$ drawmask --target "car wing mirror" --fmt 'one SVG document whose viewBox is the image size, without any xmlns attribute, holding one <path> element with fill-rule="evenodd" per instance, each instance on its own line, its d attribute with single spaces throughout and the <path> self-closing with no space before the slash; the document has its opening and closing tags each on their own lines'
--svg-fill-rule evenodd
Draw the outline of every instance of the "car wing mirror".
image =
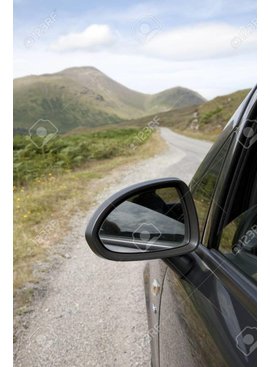
<svg viewBox="0 0 270 367">
<path fill-rule="evenodd" d="M 192 251 L 199 245 L 199 229 L 197 215 L 193 199 L 188 186 L 177 178 L 165 178 L 145 182 L 131 186 L 115 194 L 105 201 L 96 211 L 90 220 L 86 230 L 86 240 L 92 250 L 98 255 L 104 258 L 117 261 L 128 261 L 164 258 L 185 254 Z"/>
</svg>

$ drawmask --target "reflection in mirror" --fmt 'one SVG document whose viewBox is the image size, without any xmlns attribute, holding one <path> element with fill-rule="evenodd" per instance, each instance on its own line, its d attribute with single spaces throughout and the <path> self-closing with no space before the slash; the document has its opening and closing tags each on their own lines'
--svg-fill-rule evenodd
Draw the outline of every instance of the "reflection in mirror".
<svg viewBox="0 0 270 367">
<path fill-rule="evenodd" d="M 111 212 L 103 223 L 100 229 L 99 234 L 100 239 L 104 246 L 111 251 L 124 253 L 137 252 L 150 252 L 179 247 L 185 243 L 185 231 L 184 216 L 179 193 L 175 187 L 169 187 L 153 190 L 145 191 L 130 198 L 119 205 Z"/>
</svg>

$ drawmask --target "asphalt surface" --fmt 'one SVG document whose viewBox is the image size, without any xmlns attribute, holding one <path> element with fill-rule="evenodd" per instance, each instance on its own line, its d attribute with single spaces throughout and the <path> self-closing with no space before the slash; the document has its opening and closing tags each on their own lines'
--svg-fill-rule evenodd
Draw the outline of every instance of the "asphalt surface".
<svg viewBox="0 0 270 367">
<path fill-rule="evenodd" d="M 104 260 L 94 255 L 87 246 L 84 237 L 85 228 L 90 214 L 86 218 L 79 214 L 72 219 L 72 229 L 63 240 L 61 246 L 66 247 L 68 252 L 63 263 L 57 270 L 52 270 L 47 286 L 45 297 L 35 304 L 34 311 L 30 314 L 27 326 L 20 335 L 15 347 L 15 367 L 82 367 L 86 366 L 117 367 L 150 366 L 150 352 L 149 345 L 144 342 L 147 332 L 147 318 L 145 304 L 143 284 L 143 276 L 144 262 L 120 263 Z M 111 194 L 129 185 L 149 179 L 165 177 L 177 177 L 188 183 L 211 145 L 210 143 L 181 136 L 166 128 L 161 128 L 161 135 L 168 145 L 168 149 L 160 155 L 132 166 L 116 169 L 106 179 L 106 187 L 97 199 L 99 204 Z"/>
</svg>

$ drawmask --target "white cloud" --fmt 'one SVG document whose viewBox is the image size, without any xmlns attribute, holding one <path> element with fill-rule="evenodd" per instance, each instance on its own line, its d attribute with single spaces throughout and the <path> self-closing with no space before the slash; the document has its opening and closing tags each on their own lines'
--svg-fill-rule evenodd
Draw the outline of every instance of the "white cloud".
<svg viewBox="0 0 270 367">
<path fill-rule="evenodd" d="M 212 59 L 230 56 L 249 51 L 254 51 L 256 48 L 256 25 L 254 21 L 241 28 L 222 23 L 214 23 L 202 24 L 191 27 L 187 27 L 179 28 L 167 31 L 159 32 L 148 40 L 147 38 L 142 46 L 142 52 L 146 55 L 154 57 L 159 57 L 178 61 L 189 60 Z"/>
<path fill-rule="evenodd" d="M 86 28 L 83 32 L 71 33 L 60 37 L 56 42 L 51 45 L 51 49 L 55 51 L 63 51 L 80 50 L 97 51 L 108 47 L 113 45 L 116 39 L 115 35 L 108 25 L 98 24 L 93 24 Z"/>
<path fill-rule="evenodd" d="M 72 33 L 62 36 L 51 46 L 51 50 L 56 51 L 72 51 L 76 50 L 85 51 L 91 53 L 104 51 L 105 50 L 114 53 L 129 55 L 139 54 L 144 56 L 165 59 L 172 61 L 186 61 L 223 58 L 251 52 L 255 53 L 256 47 L 256 20 L 252 21 L 240 28 L 224 23 L 205 23 L 192 26 L 164 30 L 162 26 L 155 17 L 146 17 L 141 19 L 135 24 L 129 37 L 118 34 L 107 25 L 102 25 L 94 24 L 87 27 L 84 31 L 77 33 Z"/>
</svg>

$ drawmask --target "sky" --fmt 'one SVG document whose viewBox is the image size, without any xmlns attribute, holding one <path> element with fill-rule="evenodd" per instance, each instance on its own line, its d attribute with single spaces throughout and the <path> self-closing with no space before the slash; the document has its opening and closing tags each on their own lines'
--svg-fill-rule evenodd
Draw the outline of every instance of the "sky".
<svg viewBox="0 0 270 367">
<path fill-rule="evenodd" d="M 69 0 L 14 0 L 14 77 L 37 74 L 52 73 L 74 66 L 94 66 L 112 78 L 132 89 L 147 93 L 156 93 L 175 86 L 181 86 L 195 90 L 208 99 L 244 88 L 250 88 L 256 84 L 256 0 L 168 0 L 142 1 L 137 2 L 126 0 L 109 1 Z"/>
</svg>

